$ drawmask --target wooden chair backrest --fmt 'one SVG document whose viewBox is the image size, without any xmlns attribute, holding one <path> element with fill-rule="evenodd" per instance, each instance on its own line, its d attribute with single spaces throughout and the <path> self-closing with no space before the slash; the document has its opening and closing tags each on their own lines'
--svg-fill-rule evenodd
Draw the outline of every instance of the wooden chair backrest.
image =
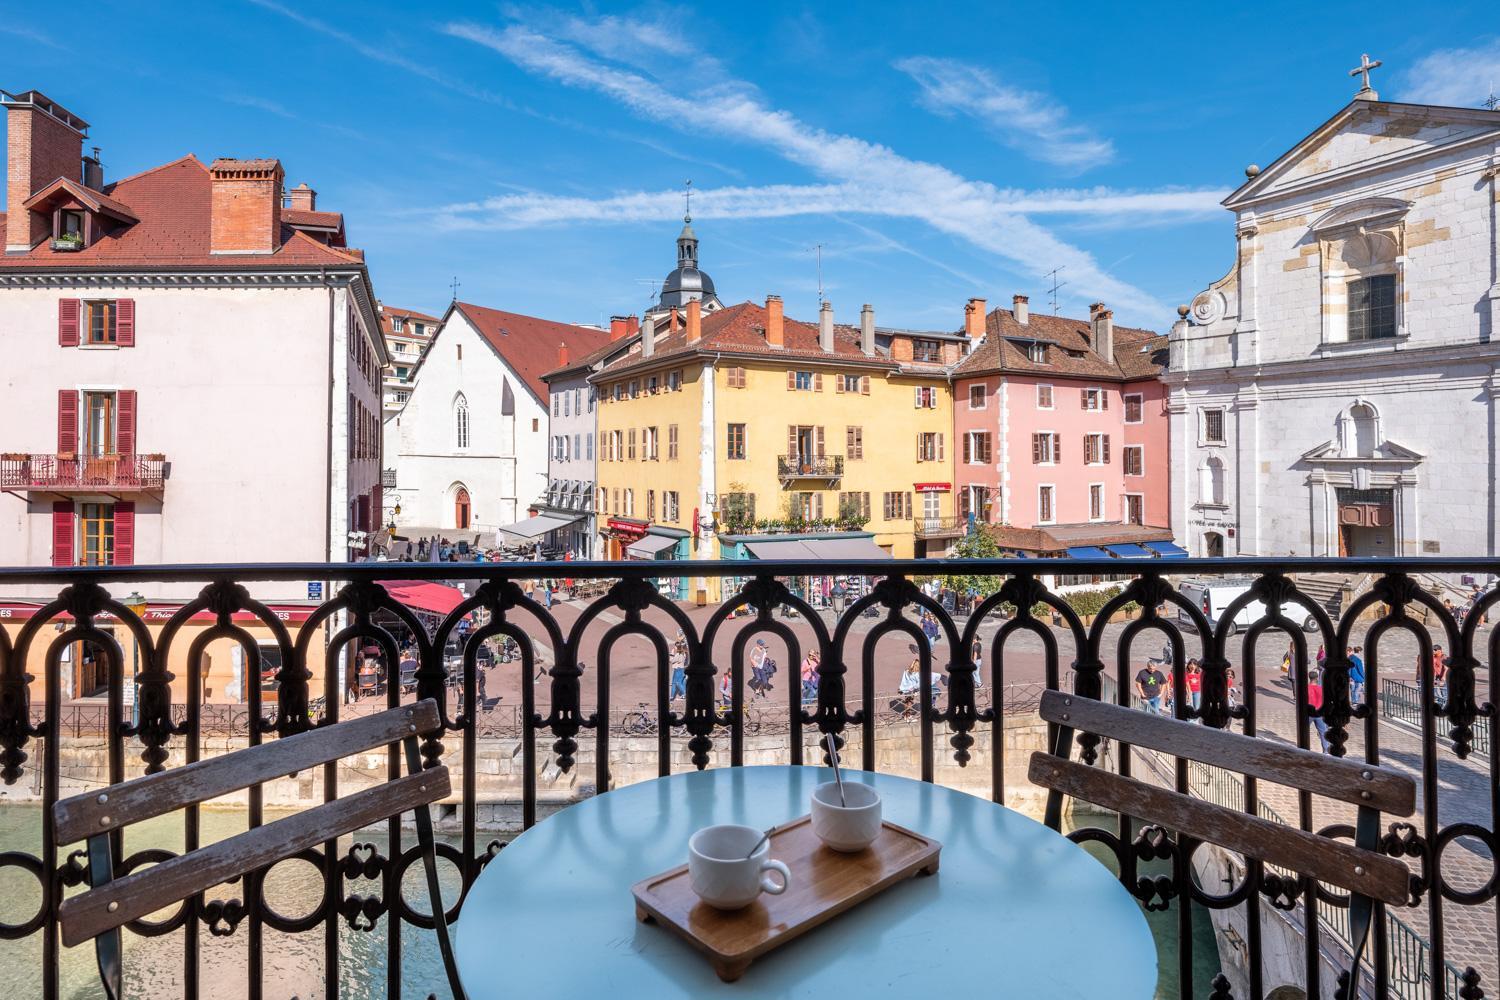
<svg viewBox="0 0 1500 1000">
<path fill-rule="evenodd" d="M 1396 905 L 1407 903 L 1410 871 L 1405 864 L 1368 848 L 1326 838 L 1067 759 L 1065 755 L 1037 752 L 1031 757 L 1030 778 L 1036 784 L 1198 840 L 1214 843 L 1258 860 L 1299 872 L 1355 893 Z M 1044 693 L 1039 711 L 1043 719 L 1063 727 L 1058 747 L 1066 747 L 1074 729 L 1205 763 L 1354 804 L 1362 809 L 1409 817 L 1415 810 L 1415 782 L 1390 769 L 1333 757 L 1057 691 Z"/>
<path fill-rule="evenodd" d="M 442 766 L 413 773 L 248 831 L 102 884 L 62 902 L 59 912 L 63 943 L 71 947 L 239 876 L 371 824 L 451 795 L 449 770 Z M 54 806 L 55 841 L 60 846 L 88 838 L 91 858 L 96 849 L 108 850 L 107 833 L 129 825 L 351 755 L 432 732 L 442 724 L 436 702 L 430 699 L 314 730 L 58 801 Z"/>
</svg>

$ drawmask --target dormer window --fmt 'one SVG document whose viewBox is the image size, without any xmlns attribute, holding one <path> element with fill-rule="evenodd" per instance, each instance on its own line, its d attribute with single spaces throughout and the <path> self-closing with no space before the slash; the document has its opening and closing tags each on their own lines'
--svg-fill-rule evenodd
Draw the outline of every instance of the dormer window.
<svg viewBox="0 0 1500 1000">
<path fill-rule="evenodd" d="M 1026 345 L 1025 350 L 1028 361 L 1039 364 L 1047 364 L 1047 345 L 1039 342 L 1034 342 Z"/>
<path fill-rule="evenodd" d="M 398 333 L 402 332 L 403 326 L 403 319 L 398 316 L 393 316 L 391 321 L 393 333 Z"/>
<path fill-rule="evenodd" d="M 913 340 L 913 361 L 922 362 L 936 363 L 942 360 L 940 343 L 935 340 L 917 338 Z"/>
</svg>

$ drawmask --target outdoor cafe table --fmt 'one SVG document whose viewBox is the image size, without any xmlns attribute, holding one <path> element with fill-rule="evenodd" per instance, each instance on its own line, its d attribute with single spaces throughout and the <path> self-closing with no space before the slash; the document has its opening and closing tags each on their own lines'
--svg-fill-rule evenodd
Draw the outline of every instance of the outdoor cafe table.
<svg viewBox="0 0 1500 1000">
<path fill-rule="evenodd" d="M 759 959 L 734 983 L 720 982 L 706 957 L 661 926 L 637 922 L 631 888 L 637 881 L 686 862 L 689 836 L 704 825 L 737 823 L 766 828 L 806 814 L 814 786 L 833 777 L 827 768 L 768 766 L 694 771 L 623 787 L 563 809 L 521 835 L 490 862 L 471 889 L 456 927 L 457 962 L 470 1000 L 528 997 L 693 998 L 984 996 L 1150 1000 L 1157 982 L 1157 950 L 1141 908 L 1108 869 L 1080 847 L 1032 819 L 973 795 L 905 778 L 845 770 L 846 780 L 871 783 L 882 795 L 884 818 L 942 842 L 940 872 L 899 884 Z"/>
</svg>

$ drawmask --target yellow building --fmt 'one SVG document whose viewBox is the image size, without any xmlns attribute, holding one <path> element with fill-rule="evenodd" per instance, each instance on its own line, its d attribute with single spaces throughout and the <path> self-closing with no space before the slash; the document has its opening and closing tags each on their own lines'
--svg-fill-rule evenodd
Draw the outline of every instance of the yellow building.
<svg viewBox="0 0 1500 1000">
<path fill-rule="evenodd" d="M 597 499 L 605 558 L 712 558 L 762 555 L 778 541 L 807 540 L 817 543 L 788 555 L 877 555 L 870 543 L 896 558 L 942 554 L 963 530 L 953 503 L 953 410 L 949 368 L 967 353 L 968 332 L 921 333 L 876 329 L 872 308 L 864 306 L 858 327 L 834 324 L 832 307 L 825 303 L 816 326 L 784 318 L 780 297 L 769 296 L 764 306 L 747 302 L 702 315 L 698 301 L 644 326 L 640 344 L 591 378 L 598 388 Z M 968 309 L 982 327 L 983 301 L 973 300 Z"/>
</svg>

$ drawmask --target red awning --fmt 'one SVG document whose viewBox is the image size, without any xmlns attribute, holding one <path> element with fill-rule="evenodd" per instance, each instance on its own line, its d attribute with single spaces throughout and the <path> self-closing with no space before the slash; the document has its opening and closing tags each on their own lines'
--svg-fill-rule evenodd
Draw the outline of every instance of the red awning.
<svg viewBox="0 0 1500 1000">
<path fill-rule="evenodd" d="M 463 592 L 456 588 L 432 582 L 406 581 L 379 581 L 394 600 L 412 608 L 442 615 L 448 614 L 466 598 Z"/>
</svg>

